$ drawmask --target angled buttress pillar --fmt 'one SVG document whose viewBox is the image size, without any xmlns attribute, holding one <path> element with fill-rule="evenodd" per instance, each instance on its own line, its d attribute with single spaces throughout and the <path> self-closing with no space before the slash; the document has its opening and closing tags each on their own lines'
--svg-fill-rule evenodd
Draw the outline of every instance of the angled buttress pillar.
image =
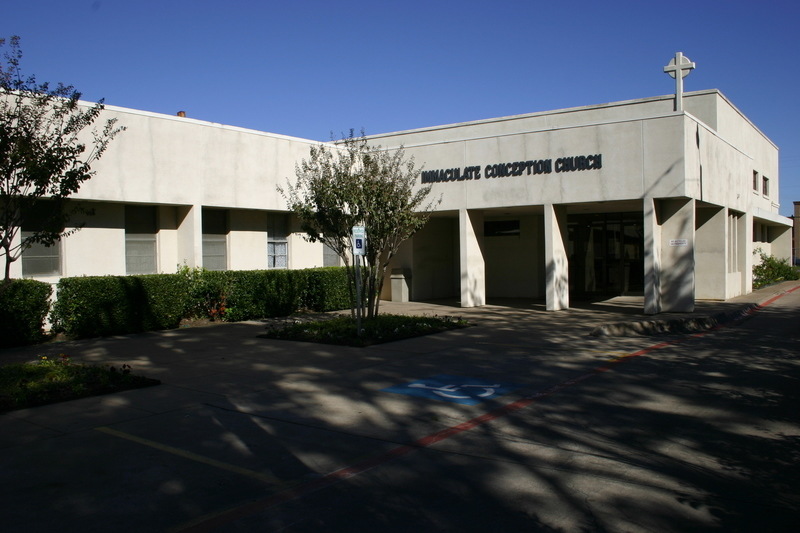
<svg viewBox="0 0 800 533">
<path fill-rule="evenodd" d="M 544 206 L 546 293 L 546 310 L 559 310 L 569 308 L 569 298 L 568 253 L 567 246 L 568 240 L 566 207 L 548 204 Z"/>
<path fill-rule="evenodd" d="M 484 251 L 484 232 L 483 227 L 484 219 L 483 212 L 464 209 L 459 209 L 460 289 L 460 301 L 462 307 L 472 307 L 485 305 L 486 299 L 485 264 Z"/>
</svg>

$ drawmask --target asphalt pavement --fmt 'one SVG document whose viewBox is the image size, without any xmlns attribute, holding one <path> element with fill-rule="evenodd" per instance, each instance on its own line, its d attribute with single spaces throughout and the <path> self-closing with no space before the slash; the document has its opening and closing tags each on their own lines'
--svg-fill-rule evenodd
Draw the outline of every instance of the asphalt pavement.
<svg viewBox="0 0 800 533">
<path fill-rule="evenodd" d="M 694 312 L 643 316 L 640 297 L 576 304 L 568 310 L 547 313 L 542 302 L 506 300 L 464 310 L 450 302 L 382 303 L 382 312 L 462 316 L 472 327 L 368 348 L 355 348 L 262 339 L 264 324 L 254 321 L 0 350 L 0 364 L 65 353 L 77 361 L 132 366 L 133 372 L 162 380 L 160 386 L 0 414 L 0 499 L 3 503 L 2 531 L 711 531 L 794 530 L 800 511 L 797 464 L 800 457 L 797 328 L 800 323 L 800 282 L 784 282 L 726 302 L 699 302 Z"/>
</svg>

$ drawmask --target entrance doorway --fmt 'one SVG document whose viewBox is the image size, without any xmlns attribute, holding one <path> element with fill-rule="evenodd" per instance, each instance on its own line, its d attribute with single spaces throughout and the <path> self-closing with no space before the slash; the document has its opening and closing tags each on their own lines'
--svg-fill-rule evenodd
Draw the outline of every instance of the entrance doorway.
<svg viewBox="0 0 800 533">
<path fill-rule="evenodd" d="M 642 295 L 644 290 L 644 258 L 643 215 L 639 213 L 598 213 L 568 215 L 568 230 L 569 276 L 570 298 L 585 299 L 623 295 Z"/>
</svg>

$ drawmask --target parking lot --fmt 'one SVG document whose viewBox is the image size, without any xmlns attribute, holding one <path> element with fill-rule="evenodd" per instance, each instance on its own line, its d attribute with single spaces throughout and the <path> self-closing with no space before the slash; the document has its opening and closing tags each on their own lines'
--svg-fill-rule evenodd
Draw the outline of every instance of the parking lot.
<svg viewBox="0 0 800 533">
<path fill-rule="evenodd" d="M 798 381 L 797 325 L 800 314 L 800 285 L 795 282 L 772 287 L 736 301 L 698 306 L 697 315 L 768 303 L 742 320 L 702 334 L 594 338 L 587 333 L 598 323 L 643 320 L 624 300 L 548 314 L 534 304 L 496 305 L 464 310 L 440 304 L 386 304 L 386 312 L 464 315 L 474 327 L 362 349 L 259 339 L 263 324 L 233 324 L 73 342 L 0 352 L 0 362 L 60 351 L 81 361 L 130 363 L 135 372 L 162 380 L 160 386 L 0 415 L 0 464 L 5 531 L 407 531 L 411 530 L 476 531 L 789 531 L 800 517 Z"/>
</svg>

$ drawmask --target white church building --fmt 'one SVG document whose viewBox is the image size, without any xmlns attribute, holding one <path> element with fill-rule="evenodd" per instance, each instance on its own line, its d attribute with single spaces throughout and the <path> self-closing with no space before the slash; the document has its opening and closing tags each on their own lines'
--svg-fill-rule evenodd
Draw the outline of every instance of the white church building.
<svg viewBox="0 0 800 533">
<path fill-rule="evenodd" d="M 717 89 L 683 93 L 681 79 L 694 65 L 680 54 L 664 69 L 676 77 L 676 94 L 417 129 L 371 136 L 371 143 L 390 149 L 401 146 L 422 167 L 418 185 L 432 185 L 432 197 L 442 199 L 427 225 L 402 247 L 392 268 L 399 283 L 387 283 L 384 298 L 417 300 L 456 299 L 464 306 L 480 306 L 495 298 L 542 298 L 549 310 L 568 309 L 571 300 L 619 295 L 644 295 L 644 312 L 692 311 L 696 299 L 728 299 L 752 291 L 752 267 L 756 248 L 783 258 L 790 258 L 792 220 L 778 214 L 779 171 L 777 146 Z M 117 118 L 126 129 L 93 167 L 96 173 L 73 198 L 95 212 L 78 220 L 86 226 L 52 247 L 33 246 L 12 267 L 12 276 L 53 282 L 67 276 L 169 273 L 181 266 L 236 270 L 315 267 L 339 264 L 321 245 L 306 242 L 277 187 L 295 178 L 295 166 L 319 142 L 185 118 L 107 106 L 103 118 Z"/>
</svg>

